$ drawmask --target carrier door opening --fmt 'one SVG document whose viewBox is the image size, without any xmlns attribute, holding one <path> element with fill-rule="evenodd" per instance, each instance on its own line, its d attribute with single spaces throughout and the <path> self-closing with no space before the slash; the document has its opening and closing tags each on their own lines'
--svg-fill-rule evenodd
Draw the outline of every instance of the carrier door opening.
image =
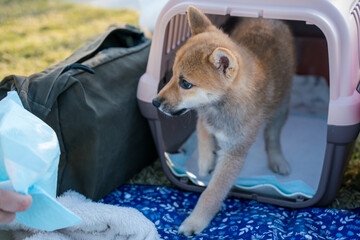
<svg viewBox="0 0 360 240">
<path fill-rule="evenodd" d="M 291 94 L 290 113 L 281 133 L 281 141 L 284 154 L 291 166 L 291 172 L 289 176 L 284 176 L 273 173 L 268 167 L 263 136 L 263 130 L 261 130 L 255 142 L 249 151 L 244 167 L 235 184 L 234 192 L 241 193 L 244 197 L 264 196 L 272 198 L 284 199 L 295 202 L 300 200 L 305 201 L 312 198 L 317 192 L 323 166 L 326 147 L 326 134 L 329 99 L 329 71 L 328 52 L 326 40 L 321 30 L 314 25 L 309 25 L 301 21 L 287 21 L 295 37 L 297 68 L 294 76 Z M 192 111 L 183 116 L 172 118 L 159 114 L 163 136 L 167 164 L 174 175 L 180 178 L 187 177 L 193 185 L 206 186 L 212 176 L 201 178 L 198 173 L 197 162 L 196 113 Z M 185 15 L 177 15 L 169 22 L 165 35 L 161 65 L 161 81 L 158 87 L 159 91 L 168 83 L 172 75 L 172 66 L 176 52 L 186 41 L 190 34 Z M 228 16 L 208 15 L 211 21 L 225 32 L 230 33 L 233 27 L 242 18 Z"/>
</svg>

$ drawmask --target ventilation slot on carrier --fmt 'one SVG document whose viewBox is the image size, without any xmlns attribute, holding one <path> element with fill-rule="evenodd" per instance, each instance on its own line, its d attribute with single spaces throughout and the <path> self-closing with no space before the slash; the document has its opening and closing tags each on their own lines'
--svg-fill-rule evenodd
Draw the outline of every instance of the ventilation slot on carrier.
<svg viewBox="0 0 360 240">
<path fill-rule="evenodd" d="M 360 63 L 360 0 L 359 0 L 352 10 L 351 13 L 355 20 L 355 21 L 357 28 L 357 34 L 358 44 L 359 60 L 359 65 Z"/>
<path fill-rule="evenodd" d="M 186 15 L 184 14 L 180 14 L 175 16 L 171 19 L 171 20 L 169 24 L 168 33 L 168 37 L 166 43 L 166 54 L 168 54 L 172 51 L 176 49 L 185 41 L 190 37 L 190 29 L 188 24 Z"/>
</svg>

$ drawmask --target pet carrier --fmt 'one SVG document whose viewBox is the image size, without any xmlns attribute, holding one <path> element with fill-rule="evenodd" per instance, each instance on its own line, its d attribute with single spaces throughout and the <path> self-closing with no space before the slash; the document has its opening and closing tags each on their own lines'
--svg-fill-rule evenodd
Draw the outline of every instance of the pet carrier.
<svg viewBox="0 0 360 240">
<path fill-rule="evenodd" d="M 196 138 L 194 134 L 196 123 L 196 113 L 192 111 L 182 116 L 170 118 L 159 112 L 151 103 L 158 92 L 170 79 L 173 60 L 176 52 L 191 35 L 187 21 L 186 12 L 189 5 L 193 5 L 205 13 L 214 24 L 227 32 L 234 20 L 248 17 L 286 20 L 295 35 L 297 58 L 297 73 L 294 78 L 290 114 L 288 120 L 283 129 L 281 138 L 284 154 L 293 169 L 289 176 L 281 176 L 271 172 L 267 167 L 264 145 L 261 132 L 249 152 L 243 169 L 230 194 L 236 196 L 287 207 L 298 208 L 316 205 L 326 205 L 335 197 L 354 142 L 360 130 L 360 96 L 356 89 L 359 80 L 360 0 L 313 0 L 295 1 L 277 0 L 273 1 L 259 0 L 190 1 L 170 0 L 159 15 L 153 37 L 146 73 L 142 76 L 138 86 L 137 97 L 142 114 L 148 119 L 164 171 L 171 181 L 181 188 L 193 191 L 202 191 L 210 178 L 199 178 L 197 171 L 197 159 Z"/>
</svg>

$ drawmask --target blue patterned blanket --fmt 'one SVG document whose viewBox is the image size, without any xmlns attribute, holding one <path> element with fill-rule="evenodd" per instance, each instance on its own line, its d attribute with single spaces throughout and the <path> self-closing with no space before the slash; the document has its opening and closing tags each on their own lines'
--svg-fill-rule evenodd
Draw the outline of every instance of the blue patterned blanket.
<svg viewBox="0 0 360 240">
<path fill-rule="evenodd" d="M 191 239 L 295 239 L 360 239 L 360 209 L 346 210 L 319 208 L 308 208 L 297 210 L 293 210 L 260 203 L 254 201 L 250 201 L 233 198 L 228 198 L 224 202 L 220 211 L 213 220 L 208 228 L 207 228 L 199 235 Z M 185 192 L 172 188 L 160 186 L 128 185 L 124 185 L 119 188 L 100 201 L 102 202 L 114 205 L 136 208 L 154 223 L 162 239 L 188 239 L 185 237 L 177 234 L 177 230 L 181 223 L 190 213 L 198 200 L 199 194 L 190 192 Z"/>
</svg>

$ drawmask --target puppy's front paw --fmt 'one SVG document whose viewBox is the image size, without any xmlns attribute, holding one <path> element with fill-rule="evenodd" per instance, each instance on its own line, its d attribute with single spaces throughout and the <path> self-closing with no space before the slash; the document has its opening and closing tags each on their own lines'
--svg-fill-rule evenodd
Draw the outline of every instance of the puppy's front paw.
<svg viewBox="0 0 360 240">
<path fill-rule="evenodd" d="M 184 234 L 182 235 L 189 236 L 196 235 L 200 233 L 206 228 L 209 223 L 200 218 L 198 218 L 196 219 L 190 216 L 180 225 L 179 230 L 178 229 L 179 234 Z"/>
</svg>

